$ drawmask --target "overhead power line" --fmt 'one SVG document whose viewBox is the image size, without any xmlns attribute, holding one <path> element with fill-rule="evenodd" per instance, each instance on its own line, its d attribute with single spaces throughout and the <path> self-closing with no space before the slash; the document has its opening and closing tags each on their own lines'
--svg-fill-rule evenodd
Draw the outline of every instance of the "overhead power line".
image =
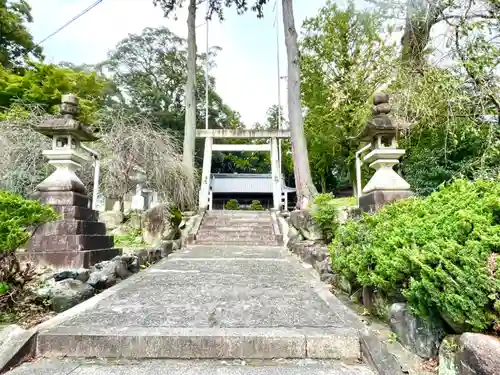
<svg viewBox="0 0 500 375">
<path fill-rule="evenodd" d="M 104 1 L 102 0 L 97 0 L 92 4 L 63 25 L 43 39 L 36 44 L 34 48 L 35 48 L 39 46 L 63 30 L 71 24 L 86 14 L 98 5 Z"/>
</svg>

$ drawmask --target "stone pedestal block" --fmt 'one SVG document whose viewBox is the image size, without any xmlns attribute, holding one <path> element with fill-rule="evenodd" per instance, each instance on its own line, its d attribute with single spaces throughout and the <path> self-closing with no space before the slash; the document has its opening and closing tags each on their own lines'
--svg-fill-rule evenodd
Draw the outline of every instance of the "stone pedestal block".
<svg viewBox="0 0 500 375">
<path fill-rule="evenodd" d="M 105 224 L 97 221 L 98 212 L 88 208 L 89 198 L 82 194 L 73 192 L 41 192 L 38 197 L 43 203 L 51 204 L 61 216 L 60 220 L 44 224 L 36 229 L 27 246 L 28 253 L 24 254 L 24 259 L 42 265 L 50 265 L 58 267 L 87 268 L 101 261 L 110 259 L 122 253 L 121 249 L 114 248 L 114 240 L 112 236 L 107 236 Z"/>
<path fill-rule="evenodd" d="M 359 198 L 359 208 L 365 212 L 375 212 L 385 205 L 393 202 L 397 200 L 407 198 L 412 196 L 415 194 L 411 191 L 407 190 L 376 190 L 364 195 Z"/>
</svg>

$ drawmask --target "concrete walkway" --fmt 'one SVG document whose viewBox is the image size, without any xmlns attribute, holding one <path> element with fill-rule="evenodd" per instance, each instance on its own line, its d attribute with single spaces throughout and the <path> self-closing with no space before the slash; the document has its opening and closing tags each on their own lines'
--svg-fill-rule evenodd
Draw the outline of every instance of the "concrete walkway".
<svg viewBox="0 0 500 375">
<path fill-rule="evenodd" d="M 22 366 L 8 373 L 8 375 L 375 375 L 364 366 L 356 365 L 345 365 L 332 362 L 308 360 L 282 360 L 258 362 L 236 361 L 174 361 L 170 360 L 154 361 L 108 361 L 68 360 L 44 360 Z"/>
<path fill-rule="evenodd" d="M 39 366 L 69 366 L 70 370 L 51 372 L 35 371 L 41 375 L 50 374 L 71 375 L 90 374 L 249 374 L 372 374 L 366 367 L 354 366 L 361 358 L 356 318 L 300 262 L 278 247 L 205 246 L 194 245 L 182 250 L 143 272 L 108 290 L 61 316 L 58 322 L 40 333 L 37 344 L 38 355 L 49 358 L 164 359 L 170 359 L 178 362 L 150 362 L 139 370 L 133 365 L 88 364 L 83 366 L 80 362 L 39 362 Z M 231 359 L 260 360 L 265 362 L 251 367 L 238 365 L 228 371 L 226 361 Z M 196 361 L 181 361 L 189 359 L 219 360 L 210 365 L 197 368 Z M 12 375 L 25 374 L 34 364 L 18 368 Z M 289 364 L 268 363 L 280 358 L 294 359 Z M 318 360 L 339 360 L 343 362 L 319 364 Z"/>
</svg>

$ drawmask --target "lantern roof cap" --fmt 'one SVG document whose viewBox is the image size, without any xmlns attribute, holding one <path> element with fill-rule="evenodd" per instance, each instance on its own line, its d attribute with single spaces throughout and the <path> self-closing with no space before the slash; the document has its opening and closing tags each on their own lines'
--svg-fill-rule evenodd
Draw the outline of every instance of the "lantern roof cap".
<svg viewBox="0 0 500 375">
<path fill-rule="evenodd" d="M 397 130 L 396 127 L 390 117 L 388 116 L 391 110 L 391 106 L 389 103 L 389 95 L 386 93 L 375 93 L 373 100 L 372 115 L 371 119 L 367 123 L 363 132 L 360 137 L 362 141 L 371 141 L 373 137 L 379 134 L 384 134 L 395 135 Z"/>
<path fill-rule="evenodd" d="M 82 141 L 96 141 L 98 138 L 88 127 L 83 124 L 76 118 L 80 111 L 78 98 L 72 94 L 66 94 L 68 95 L 63 95 L 61 101 L 60 116 L 49 118 L 43 121 L 39 124 L 33 126 L 34 130 L 49 137 L 60 135 L 70 135 L 76 139 Z"/>
</svg>

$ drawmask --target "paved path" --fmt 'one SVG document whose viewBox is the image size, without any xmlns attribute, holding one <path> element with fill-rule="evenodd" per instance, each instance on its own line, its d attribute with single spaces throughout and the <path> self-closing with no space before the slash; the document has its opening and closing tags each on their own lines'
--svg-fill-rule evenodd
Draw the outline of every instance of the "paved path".
<svg viewBox="0 0 500 375">
<path fill-rule="evenodd" d="M 358 362 L 360 358 L 359 340 L 355 326 L 355 317 L 302 264 L 279 247 L 247 247 L 199 246 L 195 245 L 184 249 L 126 281 L 77 307 L 77 312 L 64 315 L 59 323 L 40 333 L 37 346 L 38 353 L 46 357 L 162 359 L 182 360 L 194 358 L 226 360 L 235 359 L 273 360 L 277 358 L 294 358 L 298 361 L 278 366 L 267 363 L 251 366 L 236 366 L 230 370 L 220 362 L 207 366 L 196 367 L 196 361 L 170 363 L 169 371 L 164 371 L 167 362 L 150 362 L 139 369 L 133 365 L 108 365 L 96 370 L 95 364 L 66 363 L 72 370 L 62 369 L 58 372 L 35 371 L 39 375 L 52 374 L 63 375 L 104 374 L 240 374 L 244 375 L 265 374 L 372 374 L 364 367 L 344 367 Z M 318 367 L 315 360 L 342 360 L 342 362 Z M 29 366 L 20 368 L 11 375 L 28 374 Z M 55 363 L 40 362 L 40 367 Z M 57 366 L 63 366 L 62 362 L 55 362 Z"/>
<path fill-rule="evenodd" d="M 356 365 L 345 365 L 333 362 L 306 360 L 281 360 L 256 363 L 243 361 L 173 361 L 169 360 L 132 362 L 128 361 L 110 361 L 60 360 L 56 361 L 50 360 L 43 360 L 28 365 L 24 365 L 12 371 L 7 375 L 375 375 L 364 366 Z"/>
</svg>

